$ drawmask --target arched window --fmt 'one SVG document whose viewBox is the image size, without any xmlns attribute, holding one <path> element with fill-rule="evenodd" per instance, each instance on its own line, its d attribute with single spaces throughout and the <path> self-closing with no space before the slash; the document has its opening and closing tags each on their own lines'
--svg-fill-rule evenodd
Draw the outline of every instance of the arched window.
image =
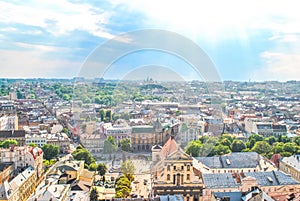
<svg viewBox="0 0 300 201">
<path fill-rule="evenodd" d="M 171 180 L 170 179 L 170 174 L 168 174 L 167 177 L 167 181 Z"/>
</svg>

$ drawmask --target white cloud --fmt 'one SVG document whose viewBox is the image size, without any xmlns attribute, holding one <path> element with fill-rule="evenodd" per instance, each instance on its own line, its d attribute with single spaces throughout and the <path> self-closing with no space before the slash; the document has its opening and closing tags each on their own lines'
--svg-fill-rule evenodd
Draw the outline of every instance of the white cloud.
<svg viewBox="0 0 300 201">
<path fill-rule="evenodd" d="M 4 2 L 0 2 L 0 22 L 6 24 L 11 24 L 15 23 L 27 25 L 40 27 L 45 29 L 49 32 L 55 35 L 60 35 L 68 33 L 72 31 L 79 30 L 86 31 L 96 36 L 107 38 L 111 38 L 113 37 L 104 27 L 108 22 L 111 13 L 100 9 L 97 9 L 87 4 L 75 4 L 71 3 L 66 0 L 62 0 L 56 1 L 47 0 L 41 1 L 35 0 L 25 5 L 18 5 L 11 3 Z"/>
<path fill-rule="evenodd" d="M 260 55 L 262 59 L 265 63 L 264 68 L 259 69 L 253 72 L 252 76 L 251 77 L 252 80 L 276 80 L 285 81 L 293 79 L 294 80 L 299 80 L 300 70 L 300 52 L 296 53 L 291 53 L 269 52 L 265 52 Z"/>
<path fill-rule="evenodd" d="M 275 32 L 291 33 L 295 31 L 300 32 L 300 16 L 298 10 L 298 3 L 296 0 L 281 2 L 276 2 L 268 0 L 264 1 L 244 1 L 236 0 L 222 1 L 214 0 L 210 1 L 198 0 L 180 0 L 176 1 L 170 0 L 153 0 L 149 1 L 145 0 L 134 0 L 128 1 L 118 0 L 114 0 L 114 4 L 125 4 L 129 10 L 139 11 L 145 15 L 147 24 L 161 28 L 165 28 L 180 32 L 192 37 L 199 38 L 204 37 L 213 41 L 230 37 L 237 38 L 247 39 L 248 34 L 259 29 L 268 29 Z"/>
<path fill-rule="evenodd" d="M 80 66 L 80 63 L 70 61 L 46 58 L 42 52 L 38 50 L 24 51 L 18 51 L 0 50 L 0 67 L 1 65 L 0 77 L 26 78 L 27 77 L 31 78 L 40 77 L 69 77 L 76 76 L 78 70 Z"/>
</svg>

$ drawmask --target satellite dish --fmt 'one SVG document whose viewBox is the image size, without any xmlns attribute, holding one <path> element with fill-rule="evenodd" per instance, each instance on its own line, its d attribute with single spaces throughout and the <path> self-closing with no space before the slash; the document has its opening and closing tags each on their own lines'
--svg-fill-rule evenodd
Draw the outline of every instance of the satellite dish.
<svg viewBox="0 0 300 201">
<path fill-rule="evenodd" d="M 63 126 L 59 124 L 58 125 L 54 125 L 52 128 L 51 132 L 52 134 L 59 133 L 63 130 Z"/>
</svg>

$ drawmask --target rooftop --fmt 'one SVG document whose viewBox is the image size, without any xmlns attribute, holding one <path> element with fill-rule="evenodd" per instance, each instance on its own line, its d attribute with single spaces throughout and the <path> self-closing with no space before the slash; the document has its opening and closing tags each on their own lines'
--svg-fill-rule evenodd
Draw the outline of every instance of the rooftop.
<svg viewBox="0 0 300 201">
<path fill-rule="evenodd" d="M 233 177 L 231 173 L 224 173 L 220 174 L 203 174 L 203 181 L 206 188 L 236 188 L 238 187 L 238 183 L 237 182 Z"/>
<path fill-rule="evenodd" d="M 205 165 L 210 168 L 254 168 L 258 166 L 259 164 L 259 154 L 255 152 L 234 152 L 227 155 L 220 156 L 206 157 L 197 157 L 195 158 Z"/>
<path fill-rule="evenodd" d="M 284 163 L 285 163 L 290 166 L 297 170 L 298 171 L 300 171 L 300 155 L 294 155 L 289 157 L 285 157 L 280 161 Z"/>
</svg>

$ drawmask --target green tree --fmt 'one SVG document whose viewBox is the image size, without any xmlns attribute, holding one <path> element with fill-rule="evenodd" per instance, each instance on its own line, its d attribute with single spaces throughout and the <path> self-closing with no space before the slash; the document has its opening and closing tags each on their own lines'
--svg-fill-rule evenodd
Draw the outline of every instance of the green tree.
<svg viewBox="0 0 300 201">
<path fill-rule="evenodd" d="M 296 153 L 297 149 L 297 144 L 293 142 L 294 143 L 288 142 L 286 143 L 285 143 L 283 147 L 283 151 L 288 152 L 290 152 L 292 154 Z"/>
<path fill-rule="evenodd" d="M 232 136 L 228 134 L 224 134 L 222 135 L 221 135 L 219 139 L 222 141 L 222 140 L 226 139 L 230 141 L 232 143 L 235 138 L 236 137 L 232 137 Z M 225 146 L 229 146 L 231 145 L 227 145 Z"/>
<path fill-rule="evenodd" d="M 99 175 L 104 176 L 106 174 L 107 170 L 107 166 L 103 163 L 99 163 L 97 169 L 97 170 L 99 174 Z"/>
<path fill-rule="evenodd" d="M 97 164 L 98 163 L 94 162 L 90 164 L 88 168 L 88 169 L 92 171 L 96 171 L 97 169 Z"/>
<path fill-rule="evenodd" d="M 222 155 L 230 153 L 230 148 L 227 146 L 221 144 L 216 146 L 213 148 L 213 155 Z"/>
<path fill-rule="evenodd" d="M 43 157 L 48 160 L 53 159 L 58 157 L 59 151 L 59 147 L 57 146 L 52 145 L 54 144 L 46 144 L 42 146 L 43 154 L 44 152 Z"/>
<path fill-rule="evenodd" d="M 32 147 L 36 147 L 38 146 L 34 143 L 30 143 L 29 146 Z"/>
<path fill-rule="evenodd" d="M 248 141 L 249 139 L 249 141 L 253 139 L 255 142 L 262 141 L 264 140 L 262 139 L 264 139 L 262 135 L 256 134 L 252 134 L 251 136 L 250 134 Z"/>
<path fill-rule="evenodd" d="M 100 109 L 100 111 L 99 112 L 101 121 L 105 121 L 104 120 L 106 113 L 104 109 Z"/>
<path fill-rule="evenodd" d="M 135 171 L 135 167 L 132 161 L 128 159 L 129 160 L 127 160 L 123 162 L 122 163 L 121 168 L 121 172 L 131 181 L 135 180 L 134 179 L 133 175 Z"/>
<path fill-rule="evenodd" d="M 300 145 L 300 136 L 295 137 L 293 138 L 293 142 L 295 142 L 299 147 Z"/>
<path fill-rule="evenodd" d="M 291 141 L 290 138 L 285 135 L 280 135 L 278 138 L 278 142 L 281 142 L 286 143 Z"/>
<path fill-rule="evenodd" d="M 237 139 L 233 141 L 231 147 L 232 152 L 240 152 L 245 149 L 246 149 L 246 145 L 243 141 L 239 140 L 237 140 Z"/>
<path fill-rule="evenodd" d="M 131 183 L 129 179 L 124 175 L 121 176 L 116 179 L 115 186 L 116 193 L 115 196 L 117 198 L 125 198 L 129 197 L 131 190 Z"/>
<path fill-rule="evenodd" d="M 276 141 L 277 143 L 277 139 L 273 136 L 265 138 L 265 141 L 269 143 L 271 145 L 273 145 Z"/>
<path fill-rule="evenodd" d="M 90 193 L 90 201 L 98 201 L 98 192 L 95 186 L 94 189 L 93 187 Z"/>
<path fill-rule="evenodd" d="M 202 146 L 201 142 L 198 140 L 193 140 L 195 141 L 190 141 L 185 148 L 185 152 L 190 155 L 190 154 L 194 157 L 195 157 L 199 156 Z"/>
<path fill-rule="evenodd" d="M 230 147 L 232 142 L 228 139 L 227 138 L 223 138 L 219 143 L 219 144 Z"/>
<path fill-rule="evenodd" d="M 0 146 L 4 148 L 8 148 L 12 145 L 18 145 L 18 142 L 15 140 L 7 140 L 3 141 L 0 145 Z"/>
<path fill-rule="evenodd" d="M 257 142 L 256 142 L 254 146 L 251 150 L 260 154 L 264 155 L 270 152 L 271 152 L 272 148 L 267 142 L 263 141 L 259 141 Z"/>
<path fill-rule="evenodd" d="M 85 165 L 86 163 L 89 167 L 90 164 L 95 162 L 95 160 L 89 151 L 88 151 L 84 149 L 77 149 L 72 153 L 72 157 L 73 156 L 75 160 L 81 160 L 85 162 Z"/>
<path fill-rule="evenodd" d="M 130 145 L 131 147 L 130 139 L 127 138 L 125 139 L 120 140 L 120 146 L 123 151 L 128 151 L 126 152 L 130 151 Z"/>
<path fill-rule="evenodd" d="M 112 114 L 111 110 L 107 110 L 105 116 L 105 118 L 109 121 L 113 120 L 112 119 Z"/>
<path fill-rule="evenodd" d="M 117 146 L 116 146 L 114 138 L 112 136 L 108 136 L 106 140 L 104 142 L 104 152 L 107 153 L 111 154 L 112 153 L 116 150 Z"/>
<path fill-rule="evenodd" d="M 279 153 L 283 152 L 283 149 L 284 143 L 280 142 L 275 142 L 277 143 L 274 143 L 272 147 L 272 151 L 275 153 Z"/>
</svg>

